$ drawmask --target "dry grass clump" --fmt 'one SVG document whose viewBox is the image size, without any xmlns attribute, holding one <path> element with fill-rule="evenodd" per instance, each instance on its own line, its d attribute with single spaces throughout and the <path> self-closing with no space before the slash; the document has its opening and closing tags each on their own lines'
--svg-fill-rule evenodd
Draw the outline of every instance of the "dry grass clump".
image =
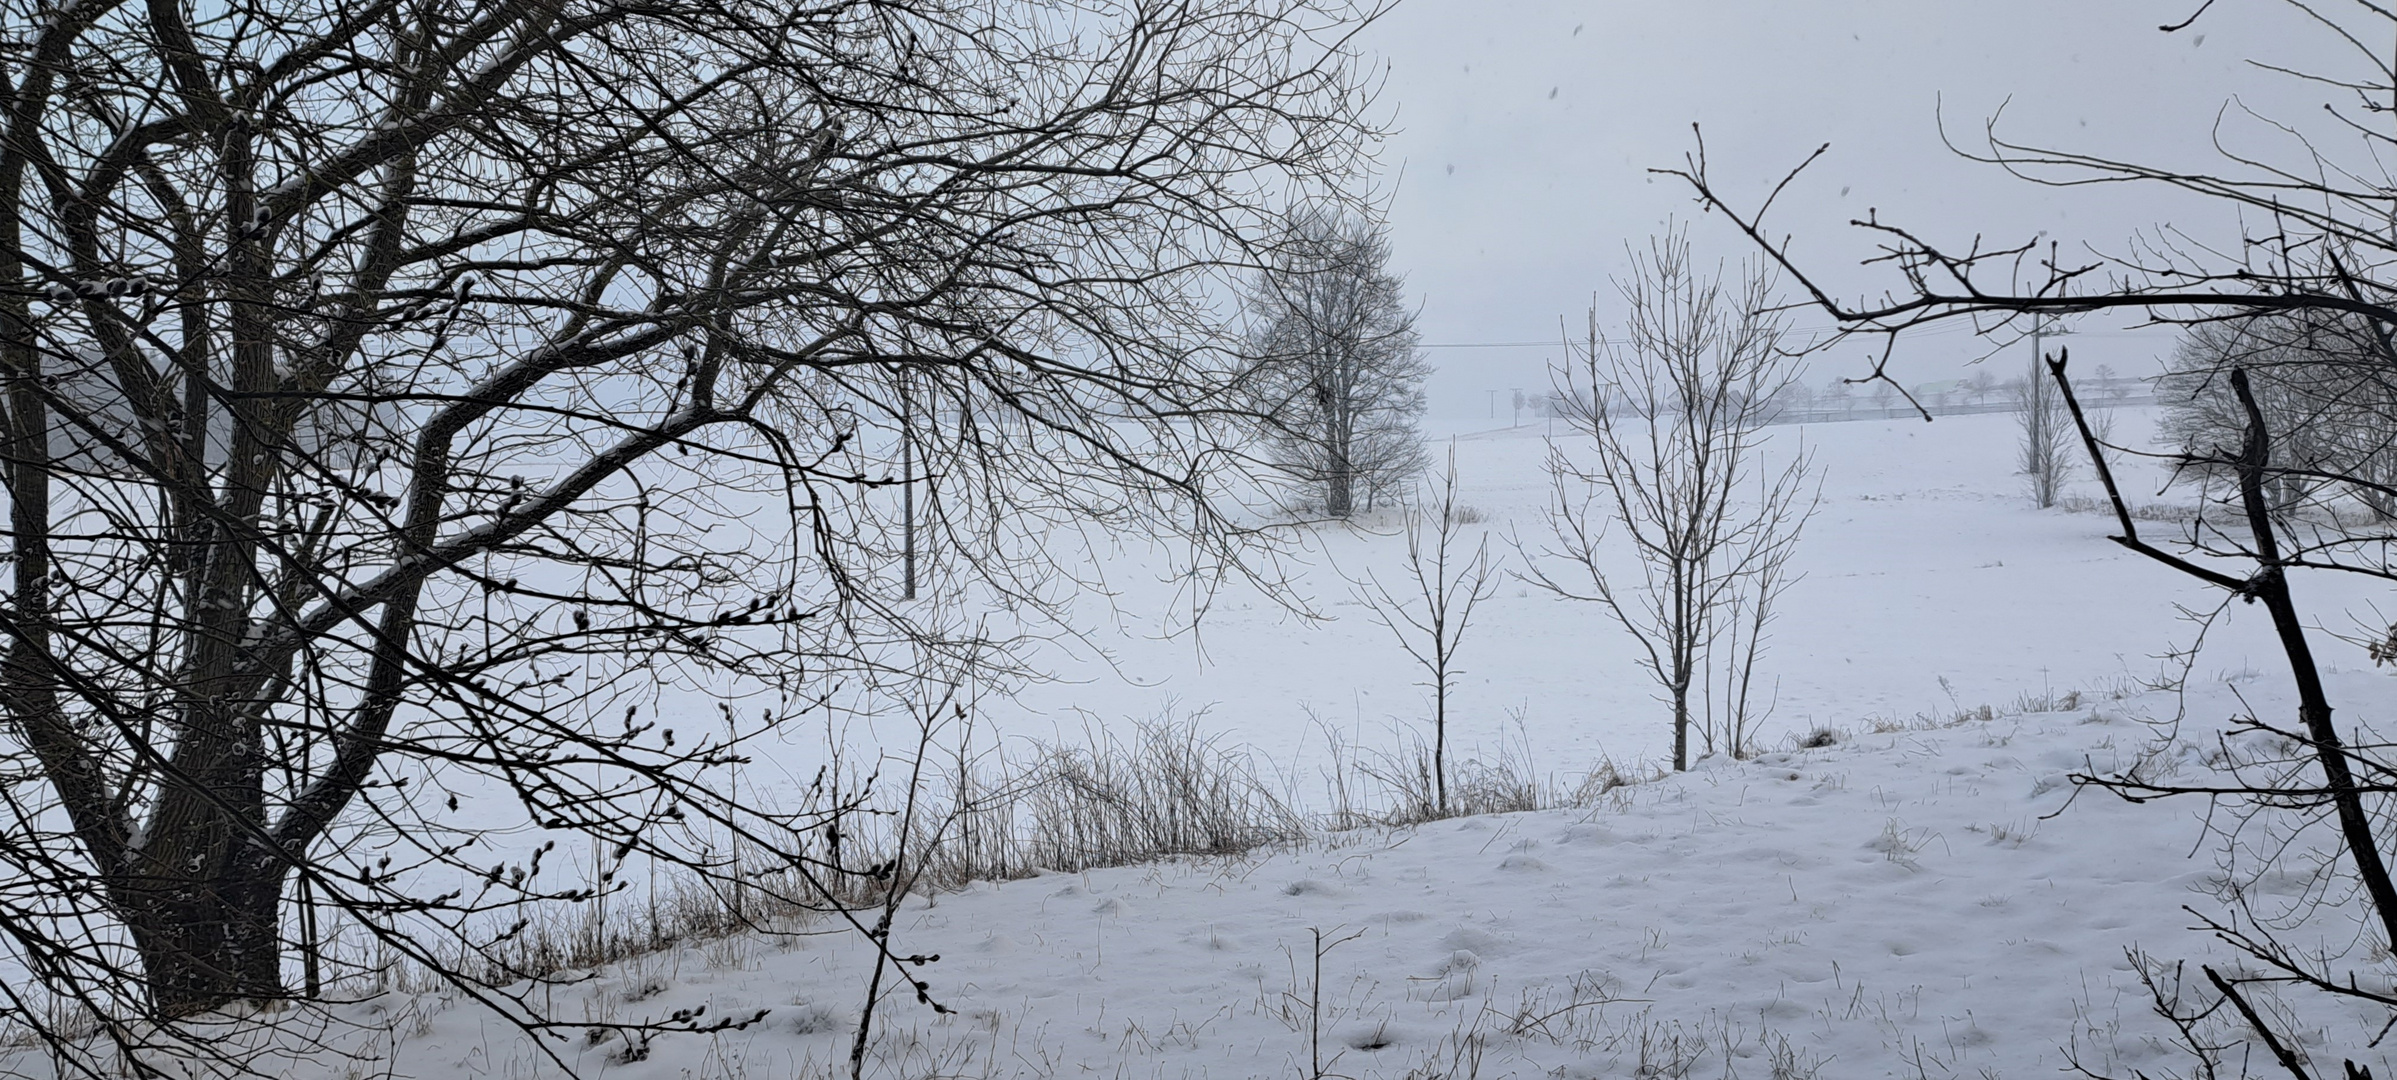
<svg viewBox="0 0 2397 1080">
<path fill-rule="evenodd" d="M 1255 757 L 1199 730 L 1195 721 L 1162 720 L 1137 724 L 1129 739 L 1104 732 L 1084 746 L 1041 746 L 1022 767 L 1000 761 L 995 778 L 962 772 L 952 779 L 959 795 L 946 810 L 943 826 L 927 838 L 928 881 L 945 887 L 976 879 L 1004 879 L 1043 869 L 1070 872 L 1178 856 L 1229 856 L 1301 838 L 1309 831 L 1308 819 L 1279 795 Z"/>
<path fill-rule="evenodd" d="M 773 938 L 827 928 L 825 919 L 880 908 L 896 894 L 952 891 L 977 880 L 1004 880 L 1186 857 L 1233 858 L 1328 831 L 1415 825 L 1446 818 L 1598 805 L 1613 792 L 1667 776 L 1657 765 L 1626 769 L 1604 758 L 1585 771 L 1561 774 L 1538 770 L 1527 740 L 1451 755 L 1447 806 L 1439 805 L 1430 747 L 1408 730 L 1381 747 L 1353 741 L 1325 724 L 1330 764 L 1321 774 L 1330 805 L 1316 814 L 1302 810 L 1291 779 L 1254 754 L 1202 730 L 1199 716 L 1136 722 L 1125 735 L 1094 728 L 1079 745 L 1028 741 L 914 763 L 891 781 L 835 761 L 826 771 L 840 780 L 813 788 L 794 820 L 838 820 L 837 851 L 794 839 L 782 847 L 818 855 L 811 866 L 767 864 L 729 844 L 709 877 L 662 868 L 643 881 L 626 872 L 578 904 L 538 905 L 511 936 L 475 956 L 440 958 L 455 970 L 476 972 L 493 984 L 532 980 L 571 981 L 590 969 L 697 947 L 713 963 L 707 944 L 747 933 Z M 415 958 L 392 952 L 387 938 L 353 925 L 331 935 L 326 951 L 346 994 L 443 990 Z M 2010 704 L 1871 724 L 1874 731 L 1943 727 L 2023 713 L 2076 709 L 2098 697 L 2123 697 L 2127 687 L 2101 694 L 2072 691 L 2022 695 Z M 1838 729 L 1818 727 L 1790 738 L 1796 748 L 1823 748 L 1846 740 Z"/>
<path fill-rule="evenodd" d="M 827 846 L 824 827 L 779 846 L 810 853 L 809 864 L 767 863 L 728 841 L 701 855 L 710 875 L 662 867 L 640 879 L 623 871 L 580 903 L 538 905 L 510 935 L 476 954 L 441 959 L 494 984 L 574 978 L 582 971 L 746 933 L 780 936 L 806 932 L 829 916 L 878 908 L 896 892 L 938 892 L 979 880 L 1008 880 L 1046 871 L 1071 872 L 1179 857 L 1228 857 L 1303 838 L 1319 826 L 1281 797 L 1277 778 L 1252 755 L 1202 731 L 1195 718 L 1138 723 L 1126 738 L 1102 731 L 1084 745 L 1035 744 L 1011 757 L 1001 751 L 916 763 L 897 782 L 883 782 L 837 761 L 825 770 L 838 780 L 811 788 L 796 820 L 833 823 L 838 845 Z M 441 988 L 423 963 L 391 951 L 382 938 L 350 925 L 325 945 L 355 993 L 420 993 Z"/>
<path fill-rule="evenodd" d="M 1584 773 L 1560 775 L 1539 771 L 1525 739 L 1491 750 L 1475 750 L 1451 757 L 1447 806 L 1439 805 L 1431 748 L 1415 733 L 1401 731 L 1391 748 L 1355 744 L 1330 726 L 1323 726 L 1330 760 L 1323 777 L 1331 805 L 1322 818 L 1323 827 L 1338 830 L 1372 827 L 1400 827 L 1456 817 L 1562 808 L 1587 808 L 1616 788 L 1662 777 L 1661 768 L 1638 774 L 1622 770 L 1611 760 L 1603 759 Z"/>
</svg>

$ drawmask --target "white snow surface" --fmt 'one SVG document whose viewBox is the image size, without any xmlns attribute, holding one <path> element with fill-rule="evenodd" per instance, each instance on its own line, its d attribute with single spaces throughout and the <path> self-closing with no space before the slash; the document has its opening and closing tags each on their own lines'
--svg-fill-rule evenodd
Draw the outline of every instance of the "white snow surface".
<svg viewBox="0 0 2397 1080">
<path fill-rule="evenodd" d="M 2190 930 L 2183 904 L 2215 911 L 2216 866 L 2189 804 L 2137 805 L 2071 788 L 2069 771 L 2120 766 L 2155 733 L 2131 716 L 2173 701 L 2153 694 L 2055 712 L 1853 737 L 1843 745 L 1705 762 L 1689 773 L 1617 789 L 1594 808 L 1453 819 L 1406 829 L 1339 832 L 1273 854 L 1038 876 L 908 902 L 893 932 L 894 951 L 940 956 L 916 969 L 950 1017 L 898 997 L 884 1007 L 869 1076 L 1312 1076 L 1317 1032 L 1325 1076 L 2052 1077 L 2076 1055 L 2099 1071 L 2187 1067 L 2167 1051 L 2125 950 L 2224 965 L 2227 951 Z M 585 1073 L 626 1079 L 845 1075 L 868 953 L 852 933 L 708 942 L 605 972 L 557 995 L 561 1012 L 621 1020 L 768 1014 L 746 1030 L 659 1038 L 647 1060 L 625 1062 L 617 1040 L 555 1048 Z M 468 1009 L 421 1001 L 431 1020 L 383 1061 L 395 1076 L 552 1075 L 531 1045 Z M 2313 1034 L 2349 1052 L 2373 1033 L 2355 1024 Z M 2340 690 L 2375 690 L 2382 677 L 2350 672 Z M 1316 935 L 1323 941 L 1320 1005 L 1313 994 Z"/>
<path fill-rule="evenodd" d="M 894 953 L 940 956 L 916 969 L 945 1016 L 899 992 L 878 1011 L 868 1076 L 1451 1076 L 2040 1077 L 2081 1063 L 2115 1075 L 2184 1073 L 2125 951 L 2220 966 L 2233 961 L 2183 907 L 2218 915 L 2219 853 L 2197 802 L 2129 803 L 2070 785 L 2069 772 L 2121 767 L 2169 731 L 2182 740 L 2155 761 L 2196 777 L 2225 719 L 2247 708 L 2280 720 L 2291 700 L 2263 612 L 2236 606 L 2209 634 L 2182 696 L 2138 688 L 2196 635 L 2179 606 L 2215 607 L 2221 598 L 2106 541 L 2107 515 L 2030 508 L 2014 469 L 2009 416 L 1779 428 L 1772 452 L 1813 451 L 1825 484 L 1766 663 L 1780 699 L 1757 760 L 1702 759 L 1690 772 L 1614 789 L 1592 806 L 1334 833 L 1250 856 L 1038 876 L 907 901 L 891 936 Z M 1061 644 L 1039 659 L 1061 678 L 978 706 L 989 731 L 1051 739 L 1175 709 L 1296 777 L 1321 766 L 1321 722 L 1370 747 L 1424 727 L 1422 678 L 1352 595 L 1348 578 L 1398 570 L 1405 546 L 1384 527 L 1322 530 L 1291 571 L 1322 622 L 1239 588 L 1219 595 L 1198 639 L 1159 636 L 1176 583 L 1144 541 L 1092 555 L 1117 595 L 1088 605 L 1093 647 Z M 742 1029 L 661 1037 L 640 1056 L 613 1037 L 536 1043 L 455 995 L 388 996 L 344 1013 L 380 1029 L 366 1062 L 321 1060 L 322 1071 L 425 1078 L 580 1074 L 635 1079 L 845 1075 L 871 951 L 829 920 L 785 934 L 705 942 L 595 972 L 550 994 L 552 1015 L 605 1021 L 766 1016 Z M 1600 758 L 1652 764 L 1668 746 L 1665 717 L 1622 632 L 1596 611 L 1509 580 L 1469 631 L 1451 738 L 1464 751 L 1511 745 L 1566 782 Z M 1540 546 L 1543 431 L 1531 424 L 1457 439 L 1465 501 L 1486 514 L 1494 551 Z M 2316 632 L 2341 723 L 2382 724 L 2397 686 L 2353 645 Z M 2374 619 L 2365 582 L 2301 575 L 2298 600 L 2325 631 L 2347 633 Z M 2350 1052 L 2390 1075 L 2357 1016 L 2313 1010 L 2303 1039 L 2328 1062 Z M 2299 933 L 2334 953 L 2355 941 L 2357 906 L 2332 904 Z M 802 731 L 749 775 L 806 775 L 815 738 Z M 2139 503 L 2157 502 L 2158 475 L 2134 462 L 2124 484 Z M 1836 745 L 1801 750 L 1794 737 L 1822 726 L 1842 733 Z M 2126 410 L 2123 441 L 2139 445 L 2149 417 Z"/>
<path fill-rule="evenodd" d="M 2016 421 L 2007 414 L 1775 427 L 1764 451 L 1772 461 L 1804 448 L 1817 462 L 1823 495 L 1794 560 L 1803 577 L 1781 603 L 1764 667 L 1778 694 L 1773 732 L 2012 702 L 2017 696 L 2155 677 L 2159 655 L 2193 637 L 2176 606 L 2216 607 L 2219 593 L 2109 543 L 2110 514 L 2032 509 L 2016 471 Z M 1322 753 L 1321 721 L 1355 741 L 1376 742 L 1430 714 L 1423 678 L 1348 583 L 1372 572 L 1387 582 L 1404 573 L 1399 517 L 1387 513 L 1351 529 L 1319 528 L 1291 572 L 1293 592 L 1326 620 L 1309 621 L 1247 588 L 1226 588 L 1193 634 L 1165 637 L 1181 581 L 1160 580 L 1164 559 L 1136 537 L 1091 557 L 1117 595 L 1078 612 L 1096 648 L 1062 641 L 1037 662 L 1058 677 L 1005 701 L 984 701 L 983 721 L 1000 732 L 1074 741 L 1087 723 L 1207 709 L 1206 725 L 1283 763 L 1306 762 Z M 1583 768 L 1599 758 L 1658 761 L 1670 751 L 1656 686 L 1635 667 L 1635 644 L 1594 605 L 1556 598 L 1512 576 L 1475 615 L 1459 659 L 1464 670 L 1451 703 L 1454 744 L 1495 748 L 1524 739 L 1555 770 Z M 1491 548 L 1513 572 L 1544 546 L 1550 487 L 1541 467 L 1552 429 L 1528 418 L 1521 427 L 1433 433 L 1435 462 L 1455 435 L 1461 502 L 1484 514 Z M 2261 609 L 2240 609 L 2207 637 L 2204 673 L 2271 668 L 2279 651 Z M 2299 579 L 2299 601 L 2332 630 L 2353 631 L 2344 613 L 2374 594 L 2356 581 L 2317 575 Z M 2160 497 L 2163 471 L 2135 458 L 2121 466 L 2122 488 L 2137 506 L 2189 502 L 2179 490 Z M 2117 441 L 2144 448 L 2154 416 L 2146 408 L 2119 410 Z M 2067 491 L 2082 501 L 2102 494 L 2083 466 Z M 2179 525 L 2144 521 L 2150 539 L 2170 539 Z M 1552 436 L 1568 453 L 1580 445 L 1561 425 Z M 2331 658 L 2361 665 L 2359 648 Z"/>
</svg>

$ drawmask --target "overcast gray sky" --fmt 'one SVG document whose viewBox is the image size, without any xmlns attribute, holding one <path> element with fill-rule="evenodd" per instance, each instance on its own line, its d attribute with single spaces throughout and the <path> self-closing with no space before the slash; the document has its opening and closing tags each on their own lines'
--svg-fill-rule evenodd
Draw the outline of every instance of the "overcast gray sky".
<svg viewBox="0 0 2397 1080">
<path fill-rule="evenodd" d="M 2317 116 L 2332 92 L 2255 69 L 2250 59 L 2315 70 L 2354 68 L 2350 53 L 2276 0 L 2221 0 L 2191 29 L 2164 35 L 2157 25 L 2186 18 L 2201 0 L 1406 0 L 1363 41 L 1389 68 L 1382 102 L 1398 129 L 1382 157 L 1398 264 L 1423 308 L 1419 325 L 1428 343 L 1549 341 L 1598 294 L 1604 318 L 1628 238 L 1642 241 L 1679 214 L 1703 252 L 1736 258 L 1746 253 L 1720 218 L 1697 217 L 1687 189 L 1646 169 L 1679 164 L 1701 122 L 1716 180 L 1752 202 L 1821 142 L 1832 149 L 1775 208 L 1773 222 L 1798 234 L 1797 253 L 1852 292 L 1885 281 L 1855 267 L 1859 239 L 1845 223 L 1867 209 L 1955 243 L 1979 234 L 2015 242 L 2040 232 L 2110 250 L 2159 220 L 2220 235 L 2236 226 L 2219 210 L 2150 189 L 2061 192 L 2026 184 L 1959 158 L 1940 144 L 1940 119 L 1957 140 L 1973 139 L 2003 106 L 2002 130 L 2020 140 L 2192 168 L 2216 164 L 2210 144 L 2218 113 L 2233 100 L 2272 116 Z M 1551 348 L 1435 350 L 1434 415 L 1483 416 L 1489 390 L 1542 387 Z M 2144 368 L 2171 335 L 2108 333 L 2121 320 L 2083 320 L 2074 355 Z M 1909 353 L 1908 382 L 1953 377 L 1981 347 L 1967 335 L 1925 337 Z M 2249 120 L 2228 129 L 2252 147 L 2266 136 Z M 1828 362 L 1859 366 L 1860 346 Z"/>
</svg>

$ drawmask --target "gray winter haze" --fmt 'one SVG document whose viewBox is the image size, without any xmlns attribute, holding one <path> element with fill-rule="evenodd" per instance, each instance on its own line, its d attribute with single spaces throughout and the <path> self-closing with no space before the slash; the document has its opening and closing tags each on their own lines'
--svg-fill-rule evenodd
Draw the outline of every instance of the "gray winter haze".
<svg viewBox="0 0 2397 1080">
<path fill-rule="evenodd" d="M 1733 195 L 1756 201 L 1822 143 L 1831 148 L 1776 204 L 1773 222 L 1797 235 L 1795 250 L 1858 296 L 1892 284 L 1854 265 L 1867 252 L 1847 222 L 1872 210 L 1948 242 L 2049 240 L 2115 253 L 2136 233 L 2169 222 L 2218 239 L 2236 232 L 2224 210 L 2150 189 L 2037 189 L 1946 148 L 1974 149 L 1989 124 L 2014 141 L 2179 168 L 2211 168 L 2217 131 L 2239 150 L 2272 146 L 2276 135 L 2241 109 L 2281 121 L 2318 113 L 2323 95 L 2258 63 L 2306 70 L 2348 50 L 2337 37 L 2269 4 L 2220 4 L 2190 29 L 2165 35 L 2157 27 L 2187 18 L 2202 0 L 1894 0 L 1830 3 L 1727 0 L 1681 3 L 1407 0 L 1362 38 L 1387 60 L 1380 105 L 1395 123 L 1380 172 L 1399 265 L 1422 306 L 1421 331 L 1433 346 L 1531 342 L 1530 346 L 1434 349 L 1433 411 L 1460 419 L 1488 416 L 1488 389 L 1545 388 L 1560 314 L 1575 322 L 1594 294 L 1610 310 L 1625 248 L 1680 218 L 1707 251 L 1735 261 L 1751 252 L 1722 222 L 1706 220 L 1679 182 L 1648 170 L 1680 166 L 1700 124 L 1712 164 Z M 1948 379 L 1987 349 L 1969 336 L 1933 333 L 1908 347 L 1908 380 Z M 2125 372 L 2146 370 L 2171 335 L 2094 335 L 2076 348 Z M 2137 320 L 2096 318 L 2076 327 L 2085 333 L 2120 328 Z M 1862 374 L 1830 356 L 1815 376 Z"/>
</svg>

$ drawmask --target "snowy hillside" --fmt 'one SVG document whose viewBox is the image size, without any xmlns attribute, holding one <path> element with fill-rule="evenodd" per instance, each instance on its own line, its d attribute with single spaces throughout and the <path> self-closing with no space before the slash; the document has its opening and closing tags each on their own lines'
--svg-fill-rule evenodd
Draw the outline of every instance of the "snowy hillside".
<svg viewBox="0 0 2397 1080">
<path fill-rule="evenodd" d="M 2233 960 L 2184 912 L 2220 913 L 2221 847 L 2196 801 L 2135 805 L 2072 785 L 2072 772 L 2201 776 L 2231 715 L 2288 708 L 2261 616 L 2231 610 L 2177 694 L 2142 688 L 2195 633 L 2174 608 L 2210 598 L 2104 542 L 2104 516 L 2029 509 L 2009 473 L 2006 417 L 1785 428 L 1781 453 L 1804 441 L 1825 471 L 1824 497 L 1769 661 L 1782 695 L 1765 756 L 1655 776 L 1665 725 L 1618 632 L 1591 611 L 1510 584 L 1472 630 L 1457 742 L 1511 754 L 1571 807 L 1315 834 L 1248 855 L 1033 876 L 908 899 L 892 928 L 891 952 L 939 958 L 905 970 L 948 1015 L 899 992 L 880 1009 L 865 1070 L 871 1076 L 1456 1076 L 2035 1077 L 2080 1066 L 2116 1075 L 2186 1072 L 2144 979 Z M 872 953 L 848 925 L 824 919 L 685 946 L 569 978 L 546 997 L 552 1015 L 588 1017 L 592 1030 L 541 1046 L 456 996 L 389 994 L 342 1014 L 365 1025 L 375 1074 L 399 1077 L 599 1075 L 632 1079 L 846 1075 Z M 1256 748 L 1304 810 L 1319 812 L 1327 728 L 1368 750 L 1421 728 L 1417 675 L 1349 596 L 1344 576 L 1404 550 L 1394 534 L 1323 532 L 1301 583 L 1333 621 L 1303 621 L 1255 596 L 1224 597 L 1197 646 L 1129 626 L 1105 641 L 1115 667 L 1060 650 L 1067 678 L 979 708 L 1000 736 L 1050 738 L 1154 714 L 1170 699 L 1227 746 Z M 1460 439 L 1467 494 L 1495 534 L 1537 540 L 1542 441 L 1528 429 Z M 2344 719 L 2381 721 L 2393 687 L 2353 646 L 2320 639 Z M 2371 1031 L 2316 1011 L 2305 1038 L 2377 1064 Z M 1153 600 L 1138 551 L 1108 552 L 1123 611 Z M 2305 600 L 2332 631 L 2369 598 L 2307 579 Z M 630 1045 L 608 1025 L 679 1019 L 705 1031 Z M 2355 931 L 2336 902 L 2302 931 L 2333 954 Z M 1642 783 L 1585 784 L 1602 753 Z M 2302 881 L 2265 881 L 2261 891 L 2306 899 Z"/>
<path fill-rule="evenodd" d="M 2279 719 L 2290 699 L 2262 613 L 2231 604 L 2190 667 L 2164 659 L 2197 637 L 2181 607 L 2212 611 L 2222 601 L 2104 541 L 2111 521 L 2084 504 L 2034 511 L 2012 473 L 2008 416 L 1777 428 L 1769 453 L 1812 452 L 1824 490 L 1764 666 L 1779 695 L 1757 759 L 1702 758 L 1688 774 L 1662 774 L 1666 720 L 1621 631 L 1595 611 L 1509 578 L 1471 625 L 1452 711 L 1457 757 L 1507 788 L 1481 803 L 1545 809 L 1346 829 L 1335 811 L 1389 814 L 1427 713 L 1420 674 L 1356 597 L 1352 581 L 1404 557 L 1395 516 L 1354 530 L 1320 527 L 1285 567 L 1314 619 L 1237 588 L 1220 594 L 1196 638 L 1155 633 L 1178 584 L 1139 546 L 1089 551 L 1091 571 L 1117 589 L 1085 604 L 1091 635 L 1037 656 L 1059 679 L 973 703 L 975 750 L 1032 763 L 1055 747 L 1137 741 L 1134 724 L 1170 714 L 1183 745 L 1216 757 L 1232 778 L 1173 812 L 1244 791 L 1278 803 L 1265 835 L 1305 834 L 1242 854 L 1058 873 L 1022 848 L 1003 864 L 1031 875 L 911 895 L 891 923 L 891 954 L 935 959 L 887 971 L 862 1070 L 867 1076 L 1384 1077 L 2032 1077 L 2080 1066 L 2106 1076 L 2190 1074 L 2153 992 L 2240 959 L 2191 925 L 2224 914 L 2227 884 L 2296 913 L 2292 938 L 2337 958 L 2354 951 L 2353 907 L 2286 872 L 2251 881 L 2224 863 L 2226 821 L 2195 800 L 2137 805 L 2072 784 L 2073 773 L 2201 780 L 2226 752 L 2218 737 L 2242 711 Z M 268 1071 L 310 1076 L 727 1078 L 847 1075 L 875 955 L 855 923 L 775 912 L 760 932 L 708 935 L 517 990 L 574 1027 L 534 1039 L 479 1001 L 390 968 L 398 983 L 342 982 L 321 1047 L 284 1034 L 252 1061 Z M 1529 428 L 1461 433 L 1456 443 L 1465 501 L 1512 566 L 1541 547 L 1544 432 Z M 2372 595 L 2349 580 L 2299 579 L 2342 719 L 2376 725 L 2397 690 L 2357 646 L 2334 639 L 2373 617 Z M 822 733 L 750 743 L 740 798 L 782 799 L 824 759 Z M 545 932 L 637 934 L 674 882 L 634 880 L 624 901 L 559 909 Z M 2313 1008 L 2296 1025 L 2311 1050 L 2381 1062 L 2361 1019 Z M 852 765 L 905 774 L 906 733 L 863 725 L 843 733 Z M 2167 521 L 2185 505 L 2134 462 L 2127 485 Z M 586 854 L 567 847 L 546 872 L 553 889 L 586 885 Z M 714 700 L 662 700 L 664 720 L 707 730 Z M 2310 833 L 2280 870 L 2305 866 Z M 2185 674 L 2182 694 L 2151 688 Z"/>
<path fill-rule="evenodd" d="M 1736 762 L 1714 759 L 1687 775 L 1613 789 L 1592 808 L 1497 815 L 1329 835 L 1268 855 L 1037 876 L 909 902 L 892 936 L 896 952 L 939 954 L 917 971 L 951 1017 L 900 1000 L 886 1007 L 869 1076 L 2006 1076 L 2051 1076 L 2077 1059 L 2096 1070 L 2179 1068 L 2127 953 L 2224 963 L 2178 905 L 2209 905 L 2217 871 L 2191 805 L 2136 805 L 2071 790 L 2068 772 L 2124 766 L 2153 734 L 2131 717 L 2174 707 L 2171 695 L 2150 694 L 1912 730 L 1855 733 L 1851 742 Z M 844 1076 L 868 954 L 853 935 L 819 924 L 811 934 L 705 942 L 606 971 L 559 993 L 560 1008 L 602 1021 L 767 1015 L 746 1029 L 661 1038 L 641 1056 L 608 1036 L 552 1048 L 593 1075 L 634 1078 Z M 473 1010 L 444 1000 L 405 1003 L 411 1017 L 387 1062 L 396 1076 L 552 1075 L 532 1046 Z M 2235 704 L 2219 686 L 2192 696 L 2198 714 Z M 2372 1036 L 2360 1029 L 2321 1033 L 2348 1048 Z M 2340 689 L 2370 693 L 2378 677 L 2350 675 Z"/>
</svg>

